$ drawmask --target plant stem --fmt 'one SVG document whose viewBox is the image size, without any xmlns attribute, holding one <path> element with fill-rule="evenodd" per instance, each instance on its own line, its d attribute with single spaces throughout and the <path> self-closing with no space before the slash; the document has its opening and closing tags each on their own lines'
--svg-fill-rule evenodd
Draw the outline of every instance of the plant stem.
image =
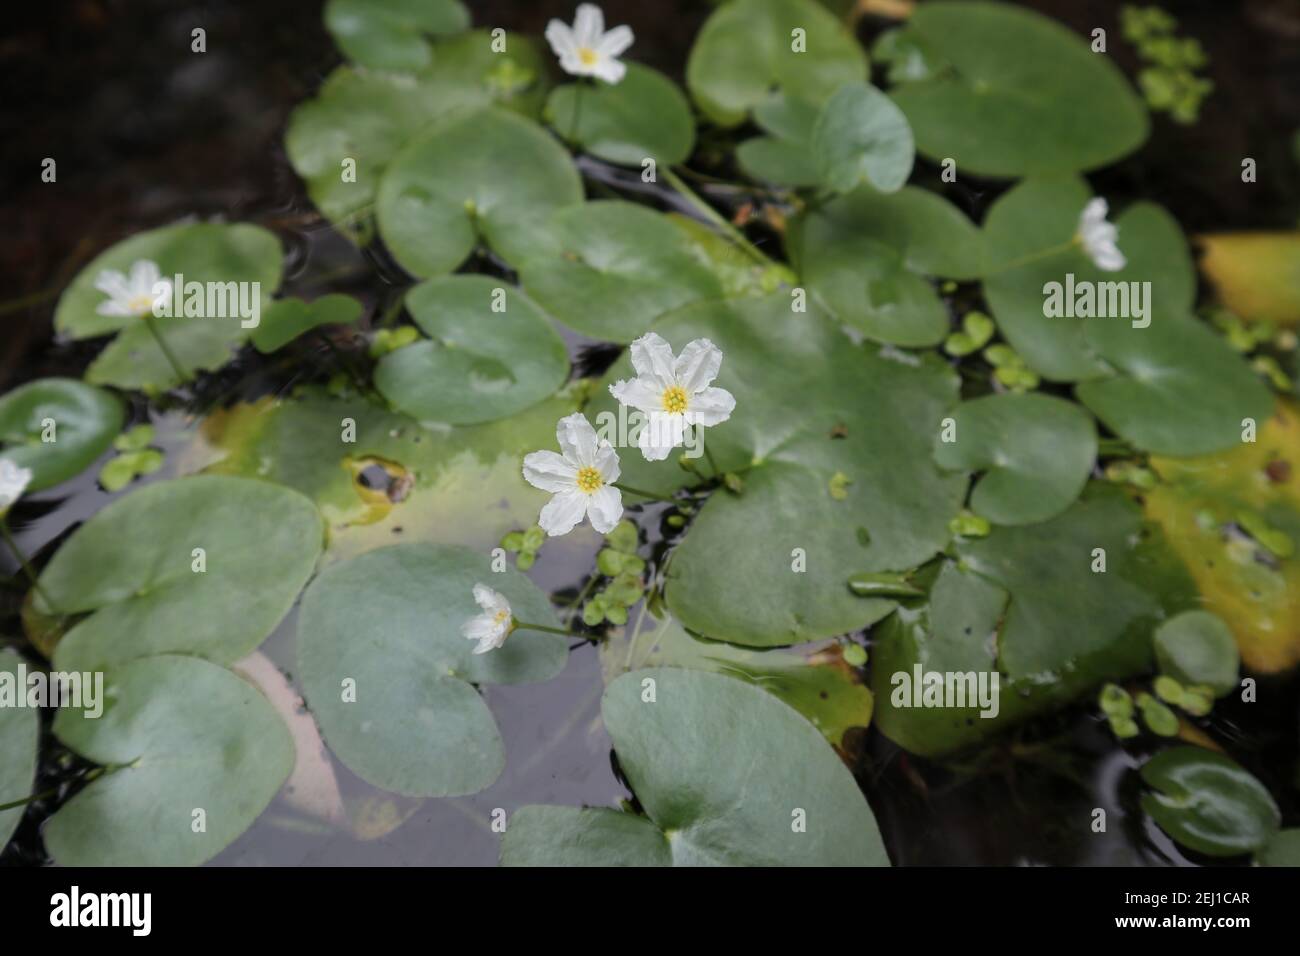
<svg viewBox="0 0 1300 956">
<path fill-rule="evenodd" d="M 52 615 L 57 613 L 53 603 L 40 584 L 27 559 L 11 533 L 6 517 L 0 517 L 0 534 L 18 562 L 33 588 L 44 602 Z"/>
<path fill-rule="evenodd" d="M 0 804 L 0 812 L 2 812 L 29 804 L 56 795 L 63 784 L 59 784 L 49 789 L 9 803 Z M 116 764 L 96 767 L 91 770 L 82 778 L 82 782 L 87 784 L 104 775 L 131 765 L 129 764 Z"/>
<path fill-rule="evenodd" d="M 152 335 L 182 384 L 188 381 L 190 377 L 166 342 L 159 328 L 152 313 L 145 313 L 143 317 Z"/>
<path fill-rule="evenodd" d="M 755 246 L 730 222 L 700 197 L 670 168 L 665 168 L 662 173 L 671 187 L 700 212 L 702 216 L 718 228 L 759 265 L 770 266 L 773 262 Z"/>
<path fill-rule="evenodd" d="M 538 631 L 563 635 L 576 638 L 581 637 L 565 629 L 542 625 L 534 624 L 514 618 L 514 628 L 517 629 Z"/>
<path fill-rule="evenodd" d="M 703 437 L 701 434 L 701 447 L 713 473 L 712 478 L 720 478 L 722 474 L 718 466 L 707 445 L 703 442 Z"/>
<path fill-rule="evenodd" d="M 572 143 L 578 144 L 578 132 L 580 125 L 580 121 L 582 102 L 582 95 L 586 85 L 585 81 L 579 80 L 576 84 L 574 99 L 574 113 L 569 138 Z"/>
<path fill-rule="evenodd" d="M 649 499 L 671 503 L 675 503 L 675 499 L 637 489 L 618 482 L 612 482 L 612 486 L 630 494 Z"/>
</svg>

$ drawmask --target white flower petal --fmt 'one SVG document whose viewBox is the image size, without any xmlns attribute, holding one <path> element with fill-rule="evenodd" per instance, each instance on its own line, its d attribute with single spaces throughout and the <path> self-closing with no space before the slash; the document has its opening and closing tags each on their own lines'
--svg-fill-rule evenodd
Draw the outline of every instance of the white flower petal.
<svg viewBox="0 0 1300 956">
<path fill-rule="evenodd" d="M 718 375 L 723 357 L 722 351 L 709 340 L 701 337 L 688 343 L 674 362 L 673 371 L 676 382 L 690 394 L 700 392 L 707 388 Z"/>
<path fill-rule="evenodd" d="M 127 316 L 135 314 L 122 302 L 111 298 L 100 303 L 96 308 L 96 313 L 107 316 Z"/>
<path fill-rule="evenodd" d="M 571 490 L 575 488 L 577 470 L 575 465 L 556 452 L 545 450 L 528 454 L 523 460 L 523 477 L 530 484 L 544 491 L 555 493 Z"/>
<path fill-rule="evenodd" d="M 589 496 L 575 489 L 557 494 L 543 507 L 539 516 L 538 523 L 549 536 L 559 536 L 569 533 L 583 518 L 588 504 Z"/>
<path fill-rule="evenodd" d="M 584 3 L 579 5 L 576 11 L 573 30 L 578 46 L 596 49 L 604 30 L 604 18 L 602 10 L 598 6 L 588 3 Z"/>
<path fill-rule="evenodd" d="M 634 34 L 630 27 L 624 25 L 616 27 L 604 34 L 597 43 L 596 50 L 607 57 L 616 58 L 628 49 L 634 43 Z"/>
<path fill-rule="evenodd" d="M 639 377 L 651 379 L 653 384 L 657 384 L 659 393 L 675 383 L 673 368 L 674 360 L 670 344 L 656 333 L 650 331 L 631 343 L 630 350 L 631 361 Z"/>
<path fill-rule="evenodd" d="M 626 73 L 626 67 L 621 61 L 600 55 L 591 69 L 591 74 L 611 85 L 621 82 Z"/>
<path fill-rule="evenodd" d="M 616 451 L 610 443 L 603 440 L 596 453 L 593 463 L 607 484 L 617 481 L 620 476 L 620 468 L 619 459 Z"/>
<path fill-rule="evenodd" d="M 476 583 L 473 587 L 472 592 L 476 603 L 486 612 L 496 614 L 502 611 L 509 613 L 511 609 L 507 600 L 503 595 L 491 588 L 481 583 Z"/>
<path fill-rule="evenodd" d="M 545 30 L 545 37 L 554 53 L 559 57 L 571 56 L 576 57 L 577 43 L 573 31 L 568 25 L 557 19 L 551 19 Z"/>
<path fill-rule="evenodd" d="M 559 420 L 557 424 L 557 439 L 564 457 L 570 462 L 580 466 L 588 466 L 593 463 L 598 443 L 597 433 L 583 413 L 576 412 Z"/>
<path fill-rule="evenodd" d="M 658 461 L 667 458 L 672 449 L 683 444 L 686 425 L 684 416 L 680 414 L 655 413 L 650 415 L 638 438 L 638 446 L 647 460 Z"/>
<path fill-rule="evenodd" d="M 95 279 L 94 287 L 114 299 L 126 299 L 130 297 L 130 287 L 127 276 L 117 270 L 102 270 Z"/>
<path fill-rule="evenodd" d="M 611 393 L 620 403 L 648 413 L 662 409 L 662 397 L 664 388 L 645 378 L 638 378 L 629 380 L 620 380 L 608 386 Z"/>
<path fill-rule="evenodd" d="M 157 264 L 150 260 L 138 260 L 132 266 L 130 282 L 133 294 L 141 296 L 152 293 L 154 284 L 161 278 L 161 273 Z"/>
<path fill-rule="evenodd" d="M 720 424 L 729 418 L 736 405 L 735 397 L 727 390 L 715 387 L 710 387 L 692 397 L 686 417 L 690 424 L 697 424 L 709 427 Z"/>
<path fill-rule="evenodd" d="M 19 466 L 9 459 L 0 459 L 0 516 L 6 513 L 25 491 L 32 480 L 33 473 L 30 469 Z"/>
<path fill-rule="evenodd" d="M 606 485 L 591 495 L 587 505 L 588 514 L 593 528 L 601 534 L 609 534 L 618 523 L 623 512 L 620 490 Z"/>
<path fill-rule="evenodd" d="M 485 614 L 473 616 L 461 626 L 461 635 L 467 639 L 477 641 L 492 637 L 497 630 L 497 626 L 493 617 Z"/>
</svg>

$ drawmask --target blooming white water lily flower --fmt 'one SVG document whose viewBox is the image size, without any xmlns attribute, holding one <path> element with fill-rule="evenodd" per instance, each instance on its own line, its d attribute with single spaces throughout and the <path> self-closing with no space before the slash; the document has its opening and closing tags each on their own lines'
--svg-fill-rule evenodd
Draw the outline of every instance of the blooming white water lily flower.
<svg viewBox="0 0 1300 956">
<path fill-rule="evenodd" d="M 652 331 L 635 340 L 630 347 L 631 361 L 638 376 L 632 380 L 620 380 L 610 386 L 610 391 L 619 402 L 640 410 L 648 418 L 638 436 L 638 446 L 647 460 L 664 460 L 673 448 L 684 444 L 686 428 L 693 426 L 710 427 L 726 421 L 735 407 L 735 398 L 730 392 L 710 385 L 719 373 L 723 352 L 708 339 L 696 339 L 687 344 L 675 359 L 668 342 Z"/>
<path fill-rule="evenodd" d="M 0 459 L 0 518 L 4 517 L 25 491 L 34 476 L 31 470 L 17 465 L 9 459 Z"/>
<path fill-rule="evenodd" d="M 471 653 L 478 655 L 501 647 L 515 627 L 511 605 L 503 595 L 481 583 L 476 583 L 473 588 L 473 597 L 483 612 L 462 624 L 461 633 L 465 638 L 479 642 Z"/>
<path fill-rule="evenodd" d="M 596 531 L 606 534 L 613 530 L 623 513 L 621 492 L 612 485 L 620 476 L 618 455 L 608 440 L 598 439 L 594 429 L 582 413 L 573 413 L 557 422 L 557 438 L 562 454 L 549 451 L 540 451 L 528 454 L 523 461 L 523 477 L 532 485 L 555 496 L 542 509 L 537 523 L 551 536 L 565 535 L 587 516 Z"/>
<path fill-rule="evenodd" d="M 1105 271 L 1120 271 L 1126 266 L 1126 259 L 1117 246 L 1118 227 L 1107 221 L 1108 203 L 1104 198 L 1096 197 L 1087 203 L 1080 217 L 1077 235 L 1086 253 L 1097 267 Z"/>
<path fill-rule="evenodd" d="M 100 272 L 94 283 L 96 289 L 110 297 L 96 308 L 97 313 L 109 316 L 143 316 L 153 312 L 155 302 L 164 302 L 171 298 L 173 284 L 170 279 L 163 279 L 158 265 L 150 260 L 136 260 L 131 268 L 129 277 L 121 272 L 109 269 Z"/>
<path fill-rule="evenodd" d="M 578 6 L 573 27 L 553 18 L 546 27 L 545 36 L 564 70 L 571 75 L 594 76 L 611 84 L 616 84 L 622 80 L 627 68 L 617 58 L 635 42 L 632 30 L 624 24 L 605 33 L 603 11 L 594 4 L 584 3 Z"/>
</svg>

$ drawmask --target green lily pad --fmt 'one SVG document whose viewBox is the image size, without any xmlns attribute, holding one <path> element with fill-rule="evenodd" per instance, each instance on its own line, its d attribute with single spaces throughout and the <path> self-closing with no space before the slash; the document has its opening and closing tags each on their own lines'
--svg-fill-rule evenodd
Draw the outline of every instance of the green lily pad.
<svg viewBox="0 0 1300 956">
<path fill-rule="evenodd" d="M 981 233 L 961 211 L 938 195 L 912 186 L 886 196 L 865 186 L 810 213 L 800 231 L 798 256 L 809 288 L 842 321 L 878 341 L 912 347 L 939 344 L 949 332 L 948 312 L 927 276 L 963 279 L 979 275 L 983 262 Z"/>
<path fill-rule="evenodd" d="M 1195 610 L 1183 613 L 1163 623 L 1154 633 L 1154 646 L 1161 673 L 1175 678 L 1184 685 L 1203 685 L 1211 688 L 1219 697 L 1238 686 L 1239 652 L 1231 631 L 1221 618 L 1207 611 Z"/>
<path fill-rule="evenodd" d="M 31 794 L 37 767 L 37 752 L 39 736 L 39 709 L 26 707 L 6 706 L 0 708 L 0 805 L 24 799 Z M 26 807 L 21 806 L 0 812 L 0 851 L 4 848 L 12 834 L 22 820 Z M 16 683 L 21 658 L 12 650 L 0 649 L 0 673 L 11 674 Z M 16 686 L 17 692 L 26 696 L 26 687 Z"/>
<path fill-rule="evenodd" d="M 266 311 L 251 338 L 255 349 L 264 354 L 272 353 L 310 330 L 329 325 L 350 325 L 356 323 L 365 309 L 355 297 L 339 294 L 328 294 L 309 303 L 297 298 L 277 299 Z"/>
<path fill-rule="evenodd" d="M 790 708 L 758 688 L 725 676 L 670 667 L 633 671 L 614 680 L 605 691 L 601 710 L 621 766 L 647 817 L 609 816 L 616 811 L 526 807 L 508 824 L 500 858 L 505 865 L 544 865 L 557 863 L 700 866 L 709 865 L 889 865 L 874 817 L 852 776 L 812 725 Z M 689 747 L 664 747 L 664 741 L 694 741 Z M 646 702 L 647 680 L 653 685 L 654 700 Z"/>
<path fill-rule="evenodd" d="M 292 737 L 274 709 L 257 689 L 223 667 L 191 657 L 160 655 L 121 664 L 105 672 L 104 688 L 108 703 L 101 717 L 91 719 L 78 709 L 60 708 L 54 722 L 54 733 L 64 744 L 89 760 L 107 767 L 118 765 L 75 795 L 47 822 L 42 832 L 46 847 L 58 863 L 68 866 L 185 866 L 203 864 L 243 833 L 270 803 L 294 767 Z"/>
<path fill-rule="evenodd" d="M 340 66 L 328 76 L 314 98 L 297 106 L 291 115 L 285 137 L 286 151 L 295 170 L 305 179 L 311 199 L 337 227 L 356 229 L 358 225 L 347 221 L 351 216 L 368 210 L 374 201 L 381 176 L 398 150 L 431 124 L 455 112 L 498 105 L 536 118 L 547 91 L 547 74 L 536 41 L 524 36 L 508 36 L 508 53 L 492 53 L 490 33 L 473 31 L 440 41 L 434 65 L 414 75 L 377 73 Z M 521 88 L 496 82 L 498 72 L 514 63 L 516 74 L 532 78 Z M 355 162 L 355 176 L 344 177 L 344 161 Z"/>
<path fill-rule="evenodd" d="M 736 126 L 775 89 L 813 104 L 818 109 L 845 83 L 862 82 L 869 78 L 866 53 L 835 16 L 812 0 L 733 0 L 720 6 L 703 25 L 690 52 L 686 73 L 687 87 L 705 116 L 721 126 Z M 795 52 L 795 30 L 803 31 L 805 52 Z"/>
<path fill-rule="evenodd" d="M 474 656 L 474 644 L 461 634 L 462 623 L 481 613 L 471 591 L 480 582 L 506 595 L 517 619 L 544 626 L 558 626 L 548 598 L 515 569 L 493 573 L 490 556 L 458 547 L 406 543 L 374 551 L 324 570 L 305 593 L 298 623 L 298 670 L 308 703 L 332 752 L 355 773 L 376 786 L 413 797 L 473 794 L 493 783 L 505 765 L 504 746 L 487 704 L 471 684 L 512 684 L 549 680 L 561 671 L 567 659 L 566 639 L 556 634 L 517 629 L 500 649 Z"/>
<path fill-rule="evenodd" d="M 1290 828 L 1278 831 L 1263 848 L 1256 853 L 1255 860 L 1260 866 L 1277 866 L 1300 867 L 1300 828 Z"/>
<path fill-rule="evenodd" d="M 715 492 L 704 504 L 667 568 L 666 598 L 671 612 L 687 629 L 717 640 L 758 647 L 794 644 L 857 630 L 888 614 L 892 601 L 854 597 L 845 584 L 847 572 L 905 570 L 924 562 L 948 542 L 947 522 L 958 512 L 967 482 L 965 476 L 943 475 L 930 457 L 930 443 L 945 412 L 955 400 L 957 383 L 950 369 L 933 358 L 891 358 L 852 344 L 817 307 L 793 313 L 788 294 L 690 306 L 656 322 L 656 331 L 677 348 L 705 336 L 725 353 L 716 385 L 732 392 L 738 402 L 730 421 L 706 430 L 703 438 L 719 472 L 741 472 L 744 493 Z M 694 481 L 689 472 L 647 464 L 635 450 L 622 456 L 623 481 L 631 486 L 661 492 Z M 587 412 L 598 429 L 617 418 L 616 404 L 602 391 Z M 626 355 L 608 373 L 605 383 L 633 375 Z M 844 496 L 832 495 L 832 478 L 844 474 L 835 486 Z M 701 457 L 696 464 L 706 472 L 711 466 Z"/>
<path fill-rule="evenodd" d="M 645 159 L 653 159 L 657 166 L 674 166 L 688 159 L 694 147 L 695 131 L 689 103 L 678 86 L 661 73 L 636 63 L 628 63 L 625 77 L 618 83 L 570 84 L 558 87 L 551 92 L 546 109 L 548 121 L 561 136 L 580 145 L 586 152 L 612 163 L 640 167 Z"/>
<path fill-rule="evenodd" d="M 324 9 L 325 25 L 342 52 L 353 62 L 372 69 L 396 72 L 418 70 L 429 65 L 433 56 L 425 37 L 459 33 L 469 27 L 470 13 L 459 0 L 329 0 Z"/>
<path fill-rule="evenodd" d="M 201 476 L 147 485 L 107 506 L 84 523 L 67 539 L 41 573 L 41 587 L 59 615 L 82 615 L 61 638 L 54 657 L 59 670 L 89 670 L 154 654 L 186 653 L 226 664 L 239 659 L 260 644 L 286 614 L 315 567 L 323 545 L 323 523 L 314 505 L 299 493 L 263 481 L 213 476 Z M 37 599 L 38 610 L 48 615 L 52 611 Z"/>
<path fill-rule="evenodd" d="M 1094 266 L 1075 239 L 1082 211 L 1092 196 L 1087 184 L 1075 176 L 1029 179 L 999 197 L 990 209 L 984 227 L 987 267 L 983 285 L 985 296 L 1002 333 L 1033 370 L 1054 381 L 1076 381 L 1106 376 L 1109 369 L 1086 338 L 1086 330 L 1094 326 L 1124 326 L 1140 337 L 1151 329 L 1133 327 L 1133 321 L 1157 323 L 1166 317 L 1182 317 L 1190 312 L 1196 299 L 1196 276 L 1186 240 L 1175 219 L 1164 209 L 1146 201 L 1132 204 L 1113 220 L 1118 228 L 1118 246 L 1128 261 L 1124 270 L 1105 272 Z M 1048 284 L 1060 284 L 1063 307 L 1068 282 L 1077 290 L 1087 282 L 1098 296 L 1122 288 L 1102 283 L 1150 283 L 1150 295 L 1142 295 L 1149 312 L 1145 320 L 1136 316 L 1082 318 L 1047 314 Z"/>
<path fill-rule="evenodd" d="M 739 144 L 736 149 L 736 159 L 743 172 L 755 179 L 795 187 L 818 185 L 823 178 L 812 145 L 814 131 L 819 115 L 817 107 L 791 96 L 776 94 L 753 108 L 753 119 L 768 135 L 751 138 Z"/>
<path fill-rule="evenodd" d="M 581 182 L 568 152 L 536 124 L 503 109 L 494 107 L 455 115 L 435 124 L 398 153 L 383 176 L 376 202 L 379 230 L 398 262 L 416 276 L 429 277 L 454 271 L 483 239 L 509 262 L 518 263 L 544 246 L 544 227 L 551 212 L 582 200 Z"/>
<path fill-rule="evenodd" d="M 1280 812 L 1273 798 L 1257 778 L 1226 756 L 1197 747 L 1183 746 L 1161 752 L 1145 763 L 1141 770 L 1142 779 L 1153 789 L 1141 797 L 1142 809 L 1178 843 L 1200 853 L 1216 857 L 1236 856 L 1259 849 L 1271 839 L 1280 826 Z"/>
<path fill-rule="evenodd" d="M 693 251 L 689 237 L 668 218 L 645 207 L 622 201 L 595 201 L 558 211 L 550 223 L 551 242 L 545 252 L 522 263 L 520 281 L 531 297 L 562 323 L 589 336 L 617 342 L 629 342 L 649 330 L 659 317 L 675 308 L 704 299 L 720 298 L 722 291 L 721 283 Z"/>
<path fill-rule="evenodd" d="M 406 305 L 416 322 L 434 341 L 423 341 L 384 356 L 375 372 L 375 386 L 399 410 L 419 420 L 471 424 L 505 417 L 535 404 L 556 391 L 568 376 L 568 359 L 564 342 L 552 328 L 545 315 L 513 286 L 484 276 L 451 276 L 424 282 L 407 292 Z M 502 312 L 493 307 L 499 290 Z"/>
<path fill-rule="evenodd" d="M 1085 41 L 1063 25 L 1037 13 L 1008 4 L 977 2 L 930 2 L 918 7 L 904 28 L 912 45 L 924 50 L 932 65 L 919 80 L 902 82 L 891 94 L 910 122 L 920 152 L 933 159 L 955 158 L 958 170 L 982 176 L 1014 177 L 1040 173 L 1091 170 L 1114 162 L 1137 149 L 1149 134 L 1149 119 L 1141 101 L 1109 55 L 1093 53 Z"/>
<path fill-rule="evenodd" d="M 661 620 L 652 619 L 620 635 L 610 635 L 600 646 L 602 666 L 607 683 L 624 673 L 647 667 L 678 667 L 720 673 L 751 683 L 779 698 L 814 724 L 832 746 L 844 747 L 846 731 L 870 725 L 873 702 L 871 693 L 847 659 L 847 651 L 859 645 L 849 645 L 842 654 L 839 644 L 813 650 L 753 650 L 693 637 L 668 615 Z"/>
<path fill-rule="evenodd" d="M 1247 364 L 1204 324 L 1194 319 L 1161 318 L 1144 329 L 1132 329 L 1126 325 L 1089 323 L 1086 338 L 1095 351 L 1119 372 L 1113 377 L 1077 384 L 1077 398 L 1118 435 L 1136 447 L 1156 454 L 1188 456 L 1228 450 L 1241 444 L 1244 418 L 1261 423 L 1273 414 L 1273 395 Z"/>
<path fill-rule="evenodd" d="M 122 427 L 125 413 L 121 401 L 110 393 L 73 379 L 47 378 L 27 383 L 0 397 L 0 442 L 4 447 L 0 457 L 33 471 L 28 491 L 38 491 L 58 484 L 81 473 L 110 446 Z M 46 420 L 53 422 L 53 431 L 47 431 Z M 53 440 L 44 442 L 45 434 Z"/>
<path fill-rule="evenodd" d="M 812 148 L 819 165 L 820 179 L 837 193 L 847 193 L 864 183 L 883 193 L 897 192 L 906 182 L 912 170 L 915 154 L 912 132 L 905 117 L 888 96 L 866 82 L 841 87 L 825 105 L 816 122 L 812 138 Z"/>
<path fill-rule="evenodd" d="M 1097 450 L 1096 429 L 1090 416 L 1070 402 L 1044 395 L 1011 393 L 988 396 L 958 405 L 952 415 L 955 426 L 955 442 L 944 442 L 936 435 L 934 458 L 942 468 L 986 472 L 972 490 L 970 506 L 978 514 L 997 524 L 1028 524 L 1046 520 L 1062 512 L 1080 495 L 1095 462 Z"/>
</svg>

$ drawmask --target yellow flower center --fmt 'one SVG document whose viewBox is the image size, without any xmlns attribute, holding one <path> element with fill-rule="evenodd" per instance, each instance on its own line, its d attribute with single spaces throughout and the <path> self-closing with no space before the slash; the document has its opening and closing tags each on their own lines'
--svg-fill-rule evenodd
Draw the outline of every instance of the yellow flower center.
<svg viewBox="0 0 1300 956">
<path fill-rule="evenodd" d="M 511 611 L 503 609 L 498 611 L 494 616 L 494 623 L 500 625 L 506 622 L 511 616 Z"/>
<path fill-rule="evenodd" d="M 578 58 L 583 65 L 587 67 L 592 67 L 598 62 L 598 55 L 596 51 L 588 47 L 580 47 L 577 52 Z"/>
<path fill-rule="evenodd" d="M 682 387 L 674 385 L 665 390 L 661 399 L 664 410 L 669 413 L 683 413 L 688 409 L 688 395 Z"/>
<path fill-rule="evenodd" d="M 142 315 L 153 311 L 154 298 L 152 294 L 144 294 L 135 296 L 128 300 L 127 307 L 132 313 Z"/>
<path fill-rule="evenodd" d="M 605 482 L 599 470 L 591 466 L 586 466 L 579 469 L 576 476 L 577 487 L 586 494 L 593 494 L 603 486 Z"/>
</svg>

